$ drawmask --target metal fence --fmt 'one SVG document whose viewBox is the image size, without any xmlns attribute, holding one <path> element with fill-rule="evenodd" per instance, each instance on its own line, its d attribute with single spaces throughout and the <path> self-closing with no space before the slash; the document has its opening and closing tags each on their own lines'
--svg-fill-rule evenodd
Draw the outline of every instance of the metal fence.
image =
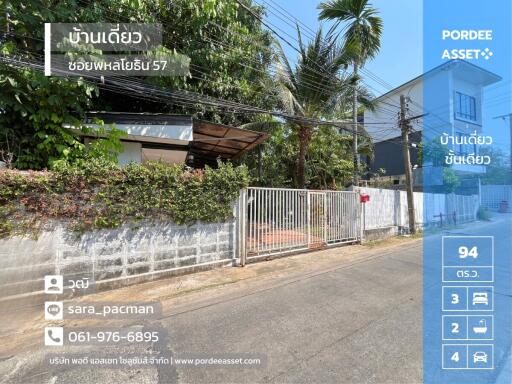
<svg viewBox="0 0 512 384">
<path fill-rule="evenodd" d="M 300 189 L 263 188 L 252 187 L 242 190 L 237 209 L 238 241 L 241 266 L 254 259 L 294 252 L 319 249 L 332 245 L 357 242 L 362 239 L 364 233 L 386 229 L 401 231 L 408 227 L 407 197 L 405 191 L 368 188 L 355 188 L 351 191 L 315 191 Z M 416 224 L 421 228 L 457 224 L 476 220 L 479 203 L 479 196 L 450 195 L 414 192 Z M 364 205 L 360 203 L 360 194 L 369 195 L 371 199 Z"/>
<path fill-rule="evenodd" d="M 512 186 L 508 185 L 481 185 L 481 193 L 482 205 L 488 209 L 492 211 L 498 211 L 501 203 L 503 202 L 507 202 L 512 205 Z"/>
<path fill-rule="evenodd" d="M 242 191 L 240 201 L 240 210 L 241 262 L 242 266 L 248 260 L 275 255 L 306 250 L 317 249 L 332 245 L 359 241 L 361 237 L 361 207 L 358 193 L 350 191 L 312 191 L 299 189 L 262 188 L 251 187 Z"/>
</svg>

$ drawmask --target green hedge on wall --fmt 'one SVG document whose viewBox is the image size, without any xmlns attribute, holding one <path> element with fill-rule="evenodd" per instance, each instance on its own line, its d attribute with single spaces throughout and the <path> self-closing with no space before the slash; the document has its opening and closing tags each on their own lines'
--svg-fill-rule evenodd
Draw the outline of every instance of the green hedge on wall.
<svg viewBox="0 0 512 384">
<path fill-rule="evenodd" d="M 158 162 L 139 164 L 133 164 L 123 167 L 101 160 L 90 160 L 79 165 L 62 165 L 53 171 L 41 172 L 23 172 L 15 170 L 0 170 L 0 237 L 40 230 L 49 222 L 57 220 L 67 223 L 69 229 L 76 231 L 104 228 L 115 228 L 122 224 L 143 220 L 156 222 L 169 221 L 179 224 L 189 224 L 196 221 L 211 222 L 222 221 L 232 216 L 232 204 L 238 196 L 240 189 L 246 187 L 249 182 L 247 168 L 219 163 L 218 169 L 190 170 L 182 165 L 170 165 Z"/>
</svg>

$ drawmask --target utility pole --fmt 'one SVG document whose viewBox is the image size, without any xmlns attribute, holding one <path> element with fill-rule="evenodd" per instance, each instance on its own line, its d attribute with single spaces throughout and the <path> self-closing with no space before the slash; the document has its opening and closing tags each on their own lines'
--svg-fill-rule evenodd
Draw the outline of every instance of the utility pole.
<svg viewBox="0 0 512 384">
<path fill-rule="evenodd" d="M 509 121 L 509 135 L 510 141 L 509 146 L 510 144 L 509 151 L 509 159 L 510 163 L 509 164 L 509 168 L 512 175 L 512 112 L 507 114 L 494 117 L 494 119 L 500 119 L 504 120 L 508 119 Z"/>
<path fill-rule="evenodd" d="M 352 145 L 353 157 L 354 170 L 353 177 L 353 183 L 355 187 L 359 187 L 359 175 L 360 161 L 358 151 L 358 112 L 357 108 L 358 102 L 358 94 L 357 85 L 354 85 L 353 94 L 352 106 L 353 110 L 352 120 L 353 124 L 353 141 Z M 354 65 L 354 74 L 357 79 L 358 67 L 357 59 Z"/>
<path fill-rule="evenodd" d="M 416 231 L 413 184 L 412 179 L 412 173 L 409 146 L 410 120 L 407 117 L 407 104 L 405 95 L 400 95 L 400 117 L 399 122 L 401 130 L 402 146 L 403 157 L 406 181 L 407 198 L 408 208 L 409 226 L 410 234 L 414 234 Z"/>
<path fill-rule="evenodd" d="M 510 140 L 509 159 L 510 163 L 509 165 L 511 173 L 512 173 L 512 114 L 509 114 L 509 136 Z"/>
</svg>

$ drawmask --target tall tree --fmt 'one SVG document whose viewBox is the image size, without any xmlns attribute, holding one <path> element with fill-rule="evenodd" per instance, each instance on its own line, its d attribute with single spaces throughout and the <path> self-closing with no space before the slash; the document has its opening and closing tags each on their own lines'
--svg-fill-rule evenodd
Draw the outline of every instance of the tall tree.
<svg viewBox="0 0 512 384">
<path fill-rule="evenodd" d="M 355 52 L 352 63 L 353 67 L 353 74 L 356 84 L 359 80 L 358 75 L 359 69 L 364 66 L 365 62 L 373 57 L 379 52 L 382 29 L 383 24 L 378 12 L 367 0 L 332 0 L 330 1 L 321 3 L 318 8 L 321 10 L 319 17 L 320 20 L 336 20 L 336 27 L 341 23 L 347 24 L 344 30 L 345 45 L 351 47 Z M 358 139 L 357 130 L 353 130 L 354 181 L 354 185 L 358 183 L 359 177 L 358 170 L 359 172 Z M 357 116 L 358 86 L 353 86 L 352 109 L 352 118 L 355 127 L 357 124 Z"/>
<path fill-rule="evenodd" d="M 161 2 L 156 21 L 162 23 L 164 29 L 163 44 L 191 58 L 190 76 L 183 78 L 162 77 L 150 79 L 159 85 L 169 88 L 183 89 L 270 110 L 275 107 L 275 98 L 267 90 L 266 85 L 270 78 L 269 67 L 275 55 L 272 45 L 272 36 L 270 31 L 265 30 L 259 19 L 252 15 L 263 16 L 264 8 L 251 0 L 244 0 L 244 4 L 252 13 L 248 11 L 235 1 L 217 0 L 174 0 Z M 167 106 L 172 113 L 192 114 L 196 117 L 225 124 L 237 126 L 254 120 L 254 114 L 236 114 L 223 110 L 217 110 L 200 105 L 188 106 Z M 162 108 L 153 104 L 152 108 Z M 154 0 L 143 0 L 149 2 Z"/>
<path fill-rule="evenodd" d="M 44 42 L 44 22 L 135 23 L 161 23 L 163 27 L 163 47 L 191 57 L 190 76 L 178 77 L 141 78 L 141 80 L 170 89 L 183 89 L 272 110 L 276 104 L 271 94 L 265 91 L 264 85 L 270 77 L 267 68 L 272 57 L 270 33 L 262 28 L 261 22 L 246 12 L 234 1 L 216 0 L 180 0 L 166 1 L 144 0 L 97 0 L 93 1 L 75 0 L 6 0 L 4 9 L 0 14 L 0 54 L 36 61 L 42 61 Z M 239 125 L 254 120 L 254 114 L 243 115 L 191 103 L 156 103 L 133 96 L 126 91 L 122 96 L 81 78 L 46 77 L 39 71 L 0 64 L 0 150 L 12 155 L 13 167 L 39 169 L 51 166 L 57 160 L 67 158 L 82 148 L 79 136 L 62 126 L 66 125 L 79 126 L 87 110 L 107 110 L 133 112 L 161 112 L 187 114 L 221 123 Z M 257 14 L 262 14 L 263 8 L 246 1 L 248 7 Z"/>
<path fill-rule="evenodd" d="M 281 108 L 288 114 L 305 118 L 301 119 L 288 120 L 288 124 L 295 130 L 298 138 L 298 151 L 296 163 L 296 179 L 295 183 L 298 188 L 305 188 L 305 166 L 306 156 L 313 132 L 319 128 L 316 124 L 307 120 L 331 118 L 338 116 L 340 112 L 341 100 L 346 93 L 349 79 L 343 77 L 347 64 L 347 54 L 341 45 L 336 42 L 331 32 L 324 36 L 321 27 L 313 40 L 304 45 L 300 30 L 298 30 L 299 52 L 297 65 L 293 68 L 279 45 L 280 57 L 277 74 L 277 84 L 279 92 Z"/>
</svg>

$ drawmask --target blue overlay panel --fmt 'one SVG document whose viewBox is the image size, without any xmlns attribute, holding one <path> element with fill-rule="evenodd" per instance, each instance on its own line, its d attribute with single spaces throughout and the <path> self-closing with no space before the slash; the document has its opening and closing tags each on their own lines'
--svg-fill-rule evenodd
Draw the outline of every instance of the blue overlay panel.
<svg viewBox="0 0 512 384">
<path fill-rule="evenodd" d="M 512 295 L 511 257 L 512 209 L 511 169 L 512 65 L 512 2 L 508 0 L 483 1 L 479 0 L 423 1 L 424 57 L 423 100 L 408 100 L 422 115 L 422 167 L 424 200 L 423 211 L 424 244 L 423 317 L 424 384 L 472 384 L 511 383 Z"/>
</svg>

